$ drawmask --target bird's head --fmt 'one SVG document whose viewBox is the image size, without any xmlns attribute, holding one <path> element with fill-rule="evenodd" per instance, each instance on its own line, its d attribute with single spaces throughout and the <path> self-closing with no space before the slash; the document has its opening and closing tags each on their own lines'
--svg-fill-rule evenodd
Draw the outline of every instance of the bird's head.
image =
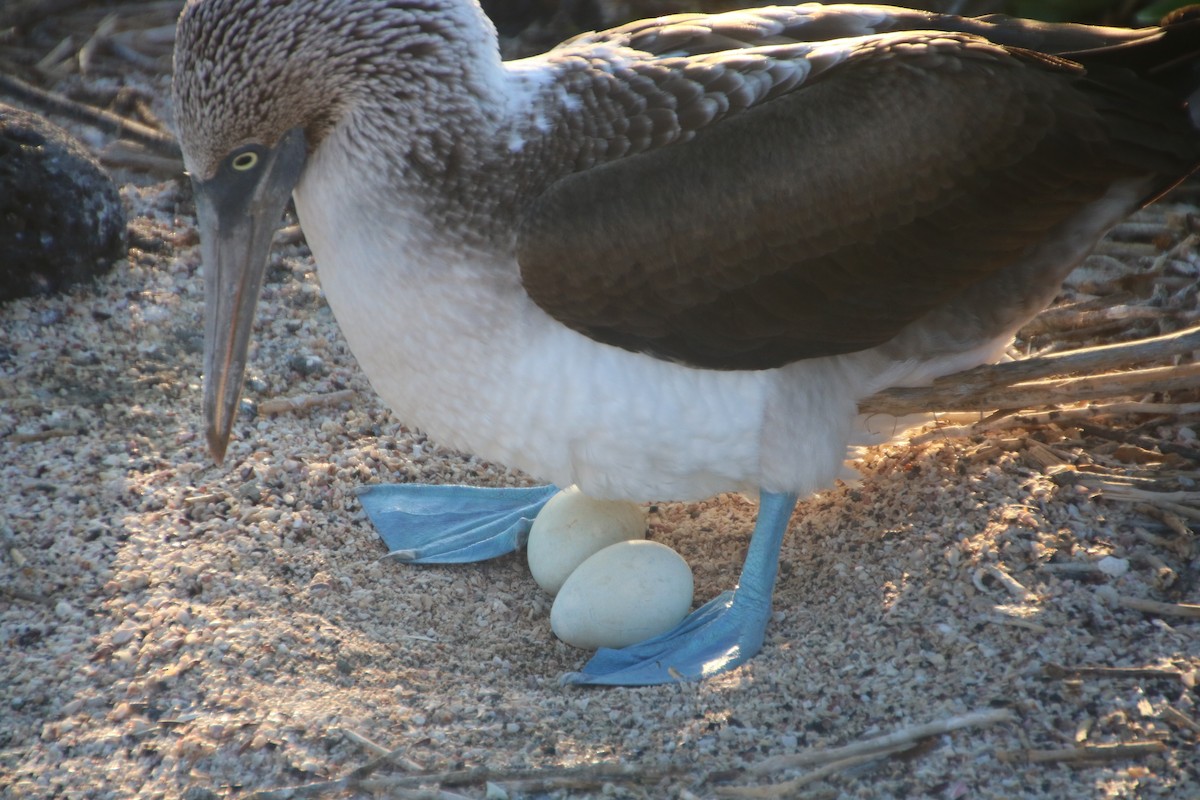
<svg viewBox="0 0 1200 800">
<path fill-rule="evenodd" d="M 189 0 L 178 23 L 174 67 L 175 110 L 185 165 L 192 178 L 198 210 L 206 299 L 203 406 L 208 444 L 217 461 L 223 460 L 241 393 L 251 328 L 271 240 L 289 197 L 313 157 L 335 130 L 348 132 L 341 142 L 364 158 L 360 162 L 394 168 L 397 161 L 421 159 L 421 142 L 455 140 L 437 112 L 456 102 L 469 106 L 488 90 L 472 75 L 495 73 L 475 66 L 498 64 L 494 28 L 471 0 Z"/>
<path fill-rule="evenodd" d="M 205 285 L 204 410 L 207 444 L 218 463 L 223 459 L 232 430 L 243 383 L 250 336 L 270 245 L 288 200 L 302 173 L 310 150 L 331 123 L 317 99 L 304 93 L 312 88 L 299 60 L 289 56 L 289 48 L 304 42 L 303 21 L 286 4 L 240 0 L 194 0 L 186 6 L 178 24 L 174 70 L 176 120 L 186 167 L 192 179 L 197 207 Z"/>
</svg>

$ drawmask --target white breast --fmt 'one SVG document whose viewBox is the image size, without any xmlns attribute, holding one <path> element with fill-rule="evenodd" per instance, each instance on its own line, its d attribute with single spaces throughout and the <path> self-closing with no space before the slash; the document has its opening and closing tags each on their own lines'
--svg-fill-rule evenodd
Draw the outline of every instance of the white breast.
<svg viewBox="0 0 1200 800">
<path fill-rule="evenodd" d="M 301 222 L 317 262 L 323 289 L 351 348 L 374 387 L 402 421 L 421 428 L 441 442 L 523 470 L 562 486 L 578 483 L 591 496 L 636 499 L 690 499 L 759 486 L 762 423 L 772 372 L 703 372 L 600 344 L 562 326 L 532 303 L 521 288 L 515 263 L 485 264 L 483 254 L 454 251 L 423 221 L 405 213 L 404 197 L 395 197 L 383 212 L 369 188 L 341 178 L 345 164 L 331 164 L 324 148 L 314 157 L 295 196 Z"/>
</svg>

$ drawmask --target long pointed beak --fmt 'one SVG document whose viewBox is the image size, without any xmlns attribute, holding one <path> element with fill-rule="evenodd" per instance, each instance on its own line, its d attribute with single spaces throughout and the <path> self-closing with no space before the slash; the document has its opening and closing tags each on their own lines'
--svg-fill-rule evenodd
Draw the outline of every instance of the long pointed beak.
<svg viewBox="0 0 1200 800">
<path fill-rule="evenodd" d="M 306 158 L 306 146 L 303 132 L 296 128 L 283 136 L 275 147 L 261 150 L 259 163 L 251 170 L 239 172 L 227 161 L 211 179 L 194 182 L 199 221 L 205 286 L 205 327 L 203 408 L 207 440 L 211 454 L 218 464 L 223 460 L 236 416 L 245 374 L 248 346 L 273 234 L 279 225 L 285 205 L 302 172 Z"/>
</svg>

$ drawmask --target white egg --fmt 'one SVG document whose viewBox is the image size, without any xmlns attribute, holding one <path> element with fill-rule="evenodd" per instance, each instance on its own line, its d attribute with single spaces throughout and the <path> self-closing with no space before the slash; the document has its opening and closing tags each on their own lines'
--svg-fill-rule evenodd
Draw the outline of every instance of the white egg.
<svg viewBox="0 0 1200 800">
<path fill-rule="evenodd" d="M 532 577 L 543 589 L 554 596 L 570 574 L 588 558 L 605 547 L 621 541 L 645 538 L 646 513 L 639 505 L 622 501 L 598 500 L 587 496 L 573 486 L 558 493 L 547 503 L 534 520 L 527 543 L 527 557 Z"/>
<path fill-rule="evenodd" d="M 568 644 L 587 649 L 624 647 L 668 631 L 686 616 L 692 602 L 694 584 L 691 570 L 685 560 L 671 548 L 656 542 L 639 540 L 621 542 L 605 548 L 590 557 L 569 576 L 557 596 L 551 611 L 551 627 L 556 636 Z"/>
</svg>

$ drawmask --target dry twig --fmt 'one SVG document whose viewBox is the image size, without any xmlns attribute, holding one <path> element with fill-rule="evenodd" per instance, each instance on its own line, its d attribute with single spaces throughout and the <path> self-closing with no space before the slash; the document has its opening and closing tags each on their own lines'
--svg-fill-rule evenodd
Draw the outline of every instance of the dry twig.
<svg viewBox="0 0 1200 800">
<path fill-rule="evenodd" d="M 942 734 L 969 727 L 981 727 L 1003 722 L 1015 721 L 1016 715 L 1009 709 L 987 709 L 900 729 L 889 734 L 834 748 L 814 748 L 793 754 L 766 759 L 750 768 L 750 773 L 760 775 L 782 770 L 826 763 L 868 753 L 876 753 L 899 745 L 910 746 L 921 739 Z"/>
<path fill-rule="evenodd" d="M 1045 666 L 1044 670 L 1047 676 L 1054 678 L 1082 677 L 1129 678 L 1173 678 L 1178 679 L 1182 674 L 1179 669 L 1167 667 L 1117 667 L 1085 665 L 1062 665 L 1050 663 Z"/>
<path fill-rule="evenodd" d="M 1165 721 L 1177 726 L 1189 729 L 1200 734 L 1200 722 L 1198 722 L 1190 716 L 1172 706 L 1166 706 L 1161 714 L 1161 718 Z"/>
<path fill-rule="evenodd" d="M 771 798 L 787 796 L 804 786 L 833 774 L 886 756 L 909 750 L 922 740 L 968 727 L 979 727 L 1016 720 L 1015 714 L 1007 709 L 987 709 L 901 729 L 888 734 L 836 748 L 816 748 L 789 755 L 769 758 L 750 768 L 750 773 L 760 775 L 800 767 L 820 765 L 816 770 L 794 779 L 776 784 L 722 788 L 717 791 L 722 796 L 746 798 Z"/>
<path fill-rule="evenodd" d="M 723 787 L 716 789 L 719 796 L 743 798 L 776 798 L 789 796 L 802 787 L 842 771 L 897 753 L 909 750 L 913 747 L 914 743 L 906 743 L 836 760 L 797 778 L 776 784 L 736 787 Z"/>
<path fill-rule="evenodd" d="M 1107 305 L 1103 308 L 1079 310 L 1071 307 L 1050 309 L 1031 320 L 1022 330 L 1022 335 L 1029 336 L 1056 333 L 1066 329 L 1092 328 L 1098 326 L 1109 326 L 1124 325 L 1138 320 L 1157 319 L 1162 318 L 1165 313 L 1163 309 L 1154 307 L 1133 305 Z"/>
<path fill-rule="evenodd" d="M 885 390 L 863 400 L 859 405 L 860 412 L 866 414 L 889 414 L 898 416 L 935 410 L 985 410 L 997 408 L 1019 408 L 1163 391 L 1200 386 L 1200 365 L 1192 364 L 1135 370 L 1130 372 L 1095 375 L 1099 370 L 1114 370 L 1130 365 L 1162 360 L 1200 349 L 1200 328 L 1190 328 L 1183 331 L 1128 343 L 1100 346 L 994 365 L 986 365 L 942 378 L 927 387 L 904 387 Z M 1085 377 L 1049 379 L 1069 374 L 1085 374 Z"/>
<path fill-rule="evenodd" d="M 942 425 L 910 438 L 910 443 L 919 444 L 951 438 L 964 438 L 981 433 L 996 433 L 1016 428 L 1028 428 L 1054 424 L 1074 424 L 1081 420 L 1134 415 L 1164 416 L 1178 418 L 1200 415 L 1200 403 L 1162 403 L 1135 401 L 1118 401 L 1110 403 L 1090 403 L 1085 406 L 1038 411 L 1003 412 L 981 417 L 979 412 L 955 412 L 937 416 L 940 421 L 957 417 L 964 413 L 972 413 L 977 418 L 954 425 Z"/>
<path fill-rule="evenodd" d="M 118 140 L 110 143 L 99 151 L 98 158 L 105 164 L 111 167 L 119 167 L 166 176 L 176 176 L 182 172 L 182 165 L 179 159 L 166 157 L 149 151 L 140 145 L 124 140 Z"/>
<path fill-rule="evenodd" d="M 1097 488 L 1101 488 L 1106 499 L 1136 502 L 1144 502 L 1161 506 L 1162 503 L 1180 504 L 1200 504 L 1200 491 L 1183 491 L 1163 492 L 1149 491 L 1133 486 L 1107 482 Z"/>
<path fill-rule="evenodd" d="M 89 0 L 7 0 L 4 8 L 0 10 L 0 29 L 10 27 L 21 27 L 52 15 L 60 15 L 74 11 L 79 7 L 86 5 Z"/>
<path fill-rule="evenodd" d="M 386 754 L 390 752 L 387 748 L 377 743 L 365 736 L 349 728 L 342 728 L 340 731 L 344 737 L 377 756 Z"/>
<path fill-rule="evenodd" d="M 983 620 L 990 623 L 1017 627 L 1043 634 L 1049 632 L 1049 628 L 1039 623 L 1024 618 L 1002 613 L 997 613 L 983 616 Z"/>
<path fill-rule="evenodd" d="M 63 428 L 54 428 L 30 433 L 15 433 L 11 434 L 6 438 L 9 443 L 20 444 L 44 441 L 56 438 L 67 437 L 77 435 L 77 431 Z"/>
<path fill-rule="evenodd" d="M 107 111 L 78 103 L 60 95 L 48 92 L 9 75 L 0 74 L 0 93 L 30 105 L 43 111 L 70 117 L 112 135 L 133 140 L 145 146 L 159 156 L 177 161 L 179 173 L 183 171 L 181 151 L 174 137 L 137 122 Z"/>
<path fill-rule="evenodd" d="M 318 395 L 301 395 L 289 398 L 274 398 L 264 401 L 258 405 L 259 413 L 272 415 L 307 410 L 315 408 L 333 405 L 353 399 L 355 391 L 347 389 Z"/>
<path fill-rule="evenodd" d="M 403 746 L 378 757 L 337 779 L 255 792 L 248 796 L 249 800 L 292 800 L 333 794 L 349 790 L 374 792 L 387 791 L 390 796 L 413 798 L 447 798 L 456 796 L 433 787 L 476 785 L 490 782 L 552 788 L 588 788 L 615 781 L 638 782 L 654 782 L 683 770 L 679 768 L 666 768 L 614 763 L 591 764 L 579 767 L 501 770 L 484 767 L 441 772 L 371 777 L 379 768 L 391 762 L 408 747 Z"/>
<path fill-rule="evenodd" d="M 1036 594 L 1030 590 L 1006 572 L 995 565 L 987 565 L 983 570 L 995 579 L 1015 598 L 1022 601 L 1027 601 L 1036 598 Z"/>
<path fill-rule="evenodd" d="M 1200 619 L 1200 604 L 1169 603 L 1122 595 L 1116 597 L 1116 604 L 1121 607 L 1162 616 L 1171 616 L 1195 619 Z"/>
<path fill-rule="evenodd" d="M 48 596 L 38 593 L 26 591 L 13 586 L 0 585 L 0 594 L 6 595 L 14 599 L 50 606 L 55 602 Z"/>
<path fill-rule="evenodd" d="M 1073 763 L 1093 761 L 1112 761 L 1166 752 L 1168 748 L 1164 743 L 1155 741 L 1111 744 L 1093 744 L 1070 748 L 1061 748 L 1041 750 L 1033 749 L 1018 751 L 1003 751 L 997 754 L 1002 761 L 1032 763 Z"/>
</svg>

